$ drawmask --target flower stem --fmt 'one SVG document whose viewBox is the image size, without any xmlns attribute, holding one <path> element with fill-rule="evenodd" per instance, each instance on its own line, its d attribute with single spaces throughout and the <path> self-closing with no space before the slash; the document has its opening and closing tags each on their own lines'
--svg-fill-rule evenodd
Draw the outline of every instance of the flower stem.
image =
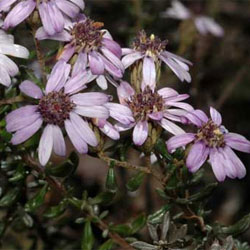
<svg viewBox="0 0 250 250">
<path fill-rule="evenodd" d="M 16 103 L 24 101 L 24 97 L 22 96 L 18 96 L 14 97 L 7 99 L 0 100 L 0 106 L 3 105 Z"/>
</svg>

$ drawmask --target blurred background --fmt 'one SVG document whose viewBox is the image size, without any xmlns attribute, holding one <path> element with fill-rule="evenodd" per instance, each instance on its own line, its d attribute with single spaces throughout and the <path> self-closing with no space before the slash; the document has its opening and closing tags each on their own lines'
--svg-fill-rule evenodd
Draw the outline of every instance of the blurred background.
<svg viewBox="0 0 250 250">
<path fill-rule="evenodd" d="M 97 21 L 104 22 L 105 28 L 109 30 L 115 40 L 123 47 L 128 47 L 132 42 L 134 37 L 139 30 L 144 29 L 150 36 L 151 32 L 163 40 L 168 40 L 167 50 L 184 57 L 193 63 L 191 69 L 192 83 L 181 83 L 175 75 L 163 65 L 160 86 L 170 86 L 176 89 L 181 93 L 190 93 L 189 101 L 194 107 L 208 112 L 210 106 L 217 108 L 222 114 L 224 126 L 230 131 L 241 134 L 250 139 L 250 0 L 211 0 L 181 1 L 184 5 L 197 15 L 206 15 L 215 19 L 223 28 L 225 33 L 223 37 L 216 37 L 212 35 L 200 35 L 190 21 L 184 21 L 161 17 L 162 13 L 171 6 L 171 1 L 165 0 L 85 0 L 86 6 L 85 13 Z M 241 180 L 234 180 L 228 179 L 217 187 L 207 206 L 212 211 L 211 220 L 227 225 L 233 223 L 246 214 L 250 212 L 250 155 L 242 153 L 237 153 L 244 163 L 247 169 L 247 176 Z M 123 184 L 130 174 L 122 169 L 117 169 L 117 174 L 119 178 L 119 194 L 115 203 L 108 207 L 111 211 L 109 219 L 115 223 L 125 223 L 127 218 L 142 212 L 150 213 L 158 209 L 162 204 L 154 189 L 158 184 L 145 179 L 144 187 L 133 193 L 128 193 Z M 103 188 L 107 171 L 105 164 L 98 159 L 89 156 L 81 158 L 81 162 L 73 179 L 69 183 L 80 190 L 87 189 L 90 195 L 95 195 Z M 65 235 L 64 243 L 57 242 L 57 235 L 52 232 L 53 238 L 48 238 L 48 245 L 65 245 L 56 249 L 67 249 L 67 243 L 78 237 L 81 228 L 71 224 L 73 220 L 59 233 Z M 143 164 L 139 159 L 139 153 L 135 150 L 130 150 L 129 157 L 134 163 Z M 17 43 L 27 46 L 31 46 L 18 30 L 15 36 Z M 210 167 L 206 166 L 207 173 L 205 177 L 209 180 L 214 180 Z M 250 242 L 250 229 L 242 236 L 242 240 Z M 115 90 L 111 87 L 109 91 L 115 95 Z M 125 79 L 129 80 L 129 75 L 125 75 Z M 51 46 L 58 46 L 57 42 Z"/>
</svg>

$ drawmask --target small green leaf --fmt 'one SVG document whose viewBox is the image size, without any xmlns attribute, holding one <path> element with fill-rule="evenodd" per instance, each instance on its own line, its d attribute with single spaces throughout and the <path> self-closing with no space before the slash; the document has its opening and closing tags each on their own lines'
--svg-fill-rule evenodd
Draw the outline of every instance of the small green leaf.
<svg viewBox="0 0 250 250">
<path fill-rule="evenodd" d="M 152 224 L 159 224 L 161 223 L 166 212 L 169 211 L 170 207 L 170 205 L 166 205 L 164 206 L 153 214 L 148 216 L 148 221 Z"/>
<path fill-rule="evenodd" d="M 106 205 L 110 203 L 113 199 L 115 197 L 115 193 L 111 192 L 107 192 L 109 191 L 105 192 L 102 192 L 100 193 L 95 197 L 91 199 L 90 198 L 90 202 L 92 205 L 99 204 L 106 204 Z"/>
<path fill-rule="evenodd" d="M 81 210 L 83 206 L 83 201 L 78 199 L 74 197 L 73 198 L 69 198 L 68 200 L 70 204 Z"/>
<path fill-rule="evenodd" d="M 92 231 L 91 222 L 89 221 L 88 220 L 85 224 L 83 233 L 81 241 L 81 249 L 84 250 L 91 250 L 93 248 L 94 242 L 94 236 Z"/>
<path fill-rule="evenodd" d="M 54 166 L 49 166 L 46 168 L 46 172 L 49 176 L 50 175 L 57 177 L 65 177 L 70 175 L 74 173 L 78 165 L 79 161 L 78 157 L 74 151 L 69 157 L 69 159 L 68 159 L 61 164 Z"/>
<path fill-rule="evenodd" d="M 98 249 L 99 250 L 111 250 L 114 244 L 113 240 L 111 239 L 108 240 L 101 245 Z"/>
<path fill-rule="evenodd" d="M 130 179 L 126 185 L 127 189 L 131 192 L 135 191 L 139 188 L 143 181 L 145 176 L 145 173 L 141 172 L 138 172 L 137 174 Z"/>
<path fill-rule="evenodd" d="M 22 219 L 25 225 L 30 228 L 33 226 L 33 222 L 34 222 L 32 218 L 28 213 L 24 213 L 22 217 Z"/>
<path fill-rule="evenodd" d="M 120 224 L 118 225 L 111 225 L 110 227 L 110 231 L 117 233 L 123 236 L 129 236 L 131 233 L 131 227 L 129 225 L 125 224 Z"/>
<path fill-rule="evenodd" d="M 9 181 L 12 182 L 16 182 L 21 180 L 25 178 L 26 174 L 26 171 L 23 165 L 21 164 L 19 164 L 13 177 L 9 178 Z"/>
<path fill-rule="evenodd" d="M 170 162 L 174 161 L 173 160 L 173 157 L 168 153 L 165 142 L 163 141 L 165 140 L 159 139 L 158 139 L 155 145 L 155 150 L 160 154 L 167 160 Z"/>
<path fill-rule="evenodd" d="M 147 220 L 145 215 L 143 214 L 141 215 L 140 215 L 136 218 L 135 218 L 131 224 L 131 234 L 133 234 L 137 232 L 142 229 L 145 225 Z"/>
<path fill-rule="evenodd" d="M 109 168 L 106 180 L 106 189 L 111 192 L 115 193 L 117 190 L 117 184 L 115 174 L 114 166 L 114 162 L 112 161 Z"/>
<path fill-rule="evenodd" d="M 0 207 L 7 207 L 12 205 L 17 199 L 20 193 L 20 188 L 18 187 L 16 187 L 12 189 L 7 192 L 7 194 L 2 197 L 0 201 Z"/>
<path fill-rule="evenodd" d="M 46 183 L 41 189 L 41 190 L 38 191 L 32 199 L 25 204 L 25 211 L 28 212 L 33 212 L 43 204 L 45 196 L 47 192 L 48 187 Z"/>
<path fill-rule="evenodd" d="M 53 206 L 48 209 L 43 215 L 44 217 L 49 218 L 54 218 L 59 216 L 64 213 L 65 209 L 65 202 L 60 202 L 57 206 Z"/>
<path fill-rule="evenodd" d="M 234 236 L 242 233 L 246 231 L 250 226 L 250 214 L 249 214 L 245 216 L 236 223 L 233 225 L 226 227 L 224 227 L 220 228 L 219 233 L 221 234 L 225 234 Z"/>
</svg>

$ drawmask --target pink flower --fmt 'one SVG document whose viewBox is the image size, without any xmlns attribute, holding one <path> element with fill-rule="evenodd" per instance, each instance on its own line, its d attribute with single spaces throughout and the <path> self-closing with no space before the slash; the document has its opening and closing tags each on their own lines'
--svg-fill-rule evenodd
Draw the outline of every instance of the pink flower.
<svg viewBox="0 0 250 250">
<path fill-rule="evenodd" d="M 157 69 L 162 61 L 174 72 L 181 81 L 191 82 L 191 77 L 189 73 L 189 65 L 193 65 L 191 62 L 183 58 L 165 50 L 166 44 L 167 46 L 167 41 L 162 41 L 157 37 L 152 34 L 149 38 L 144 31 L 139 32 L 139 33 L 134 41 L 132 49 L 128 48 L 122 49 L 122 53 L 124 57 L 122 59 L 125 69 L 132 65 L 136 62 L 140 60 L 143 64 L 142 69 L 143 80 L 145 84 L 149 86 L 153 89 L 155 87 L 156 79 L 156 75 Z"/>
<path fill-rule="evenodd" d="M 44 92 L 36 85 L 30 81 L 25 81 L 21 83 L 20 90 L 26 95 L 38 100 L 38 104 L 25 106 L 13 111 L 6 116 L 6 130 L 14 133 L 11 141 L 14 145 L 22 143 L 28 139 L 33 135 L 45 124 L 40 141 L 38 150 L 39 160 L 42 165 L 46 165 L 53 149 L 57 155 L 64 156 L 66 152 L 65 142 L 62 131 L 65 127 L 65 129 L 72 143 L 79 153 L 87 153 L 88 149 L 87 143 L 93 147 L 97 146 L 98 142 L 86 119 L 82 119 L 81 116 L 88 118 L 94 118 L 107 119 L 109 116 L 109 110 L 103 105 L 109 101 L 109 96 L 103 93 L 93 92 L 79 93 L 75 94 L 77 89 L 80 90 L 84 88 L 86 83 L 85 74 L 80 74 L 69 77 L 71 66 L 64 61 L 59 61 L 54 67 L 50 75 Z"/>
<path fill-rule="evenodd" d="M 0 0 L 0 12 L 9 12 L 4 21 L 3 26 L 6 29 L 17 26 L 19 24 L 29 17 L 34 10 L 37 9 L 39 13 L 44 29 L 48 35 L 52 35 L 62 31 L 66 22 L 68 18 L 73 19 L 79 14 L 80 10 L 84 10 L 84 4 L 83 0 L 49 0 L 51 1 L 43 0 L 20 0 L 22 1 L 14 0 Z M 15 5 L 12 9 L 10 8 Z"/>
<path fill-rule="evenodd" d="M 238 134 L 228 132 L 222 124 L 221 126 L 222 120 L 220 113 L 211 107 L 210 110 L 211 119 L 208 118 L 205 113 L 200 110 L 192 111 L 185 115 L 185 119 L 198 127 L 198 130 L 196 134 L 192 133 L 187 133 L 170 138 L 167 142 L 168 151 L 173 152 L 176 148 L 181 147 L 193 142 L 193 144 L 188 154 L 186 161 L 186 165 L 191 172 L 196 172 L 208 158 L 214 173 L 218 181 L 224 181 L 227 175 L 230 178 L 242 178 L 246 175 L 246 170 L 243 164 L 238 157 L 233 151 L 232 149 L 248 153 L 250 153 L 250 142 L 244 137 Z"/>
<path fill-rule="evenodd" d="M 175 121 L 182 122 L 181 117 L 193 109 L 190 105 L 180 101 L 187 99 L 189 96 L 185 94 L 184 95 L 180 95 L 174 90 L 170 88 L 163 88 L 157 91 L 152 90 L 147 86 L 143 89 L 141 93 L 136 93 L 132 87 L 126 82 L 122 82 L 117 89 L 118 96 L 121 104 L 111 103 L 104 104 L 109 109 L 111 117 L 119 122 L 114 127 L 119 131 L 124 131 L 133 128 L 133 142 L 137 145 L 142 145 L 146 140 L 148 136 L 148 123 L 149 121 L 157 123 L 167 131 L 175 135 L 186 133 L 181 128 L 174 123 Z"/>
<path fill-rule="evenodd" d="M 172 7 L 167 9 L 166 11 L 162 12 L 161 16 L 163 17 L 167 17 L 181 20 L 192 19 L 199 33 L 203 35 L 208 35 L 206 34 L 210 33 L 215 36 L 220 37 L 224 36 L 224 31 L 222 27 L 211 18 L 207 16 L 199 15 L 195 15 L 180 2 L 176 0 L 175 0 L 173 1 L 172 2 Z"/>
<path fill-rule="evenodd" d="M 50 39 L 67 42 L 59 58 L 68 61 L 74 54 L 78 55 L 79 66 L 78 70 L 89 70 L 92 75 L 92 80 L 96 79 L 98 85 L 103 89 L 107 89 L 107 80 L 112 83 L 116 84 L 113 79 L 117 79 L 122 78 L 124 71 L 124 67 L 120 60 L 122 51 L 119 44 L 114 41 L 108 31 L 102 29 L 103 23 L 93 21 L 85 16 L 81 15 L 75 23 L 70 24 L 60 33 L 50 36 L 46 33 L 43 27 L 38 29 L 36 36 L 36 38 L 40 40 L 46 39 Z"/>
</svg>

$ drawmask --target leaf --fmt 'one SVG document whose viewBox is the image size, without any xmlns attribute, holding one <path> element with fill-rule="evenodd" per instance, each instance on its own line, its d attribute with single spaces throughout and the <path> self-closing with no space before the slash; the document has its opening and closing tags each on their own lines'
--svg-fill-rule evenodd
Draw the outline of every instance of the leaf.
<svg viewBox="0 0 250 250">
<path fill-rule="evenodd" d="M 9 181 L 12 182 L 17 182 L 25 178 L 26 174 L 26 171 L 23 165 L 19 164 L 14 175 L 12 176 L 14 177 L 9 178 Z"/>
<path fill-rule="evenodd" d="M 166 205 L 164 206 L 153 214 L 148 216 L 148 222 L 152 224 L 159 224 L 161 223 L 166 212 L 169 211 L 170 207 L 170 205 Z"/>
<path fill-rule="evenodd" d="M 74 173 L 79 163 L 79 159 L 76 153 L 74 151 L 69 157 L 69 159 L 68 159 L 61 164 L 54 166 L 49 166 L 46 168 L 46 172 L 49 176 L 50 175 L 57 177 L 65 177 L 70 175 Z"/>
<path fill-rule="evenodd" d="M 32 227 L 34 222 L 32 217 L 27 213 L 24 213 L 22 217 L 22 219 L 25 225 L 30 228 Z"/>
<path fill-rule="evenodd" d="M 135 191 L 139 188 L 143 181 L 145 176 L 145 173 L 141 172 L 138 172 L 137 174 L 130 179 L 126 185 L 127 189 L 131 192 Z"/>
<path fill-rule="evenodd" d="M 94 236 L 92 231 L 91 222 L 89 221 L 88 220 L 85 224 L 82 237 L 81 242 L 81 249 L 84 250 L 91 250 L 93 248 L 94 242 Z"/>
<path fill-rule="evenodd" d="M 28 212 L 33 212 L 43 204 L 45 196 L 47 192 L 48 187 L 46 183 L 41 189 L 41 190 L 38 191 L 32 199 L 25 204 L 25 211 Z"/>
<path fill-rule="evenodd" d="M 101 245 L 98 249 L 99 250 L 111 250 L 114 244 L 113 240 L 111 239 L 108 240 Z"/>
<path fill-rule="evenodd" d="M 168 153 L 165 142 L 163 141 L 165 140 L 159 139 L 158 139 L 155 145 L 155 150 L 160 154 L 167 160 L 170 162 L 174 161 L 173 160 L 173 157 Z"/>
<path fill-rule="evenodd" d="M 135 218 L 131 224 L 131 234 L 133 234 L 137 232 L 145 226 L 147 220 L 145 215 L 143 214 L 141 215 L 140 215 L 136 218 Z"/>
<path fill-rule="evenodd" d="M 64 213 L 65 209 L 65 202 L 60 202 L 57 206 L 53 206 L 48 209 L 43 215 L 44 217 L 49 218 L 54 218 L 59 216 Z"/>
<path fill-rule="evenodd" d="M 90 198 L 90 203 L 93 205 L 100 204 L 104 204 L 108 205 L 113 199 L 115 197 L 115 193 L 107 191 L 106 192 L 102 192 L 100 193 L 95 197 L 91 199 Z"/>
<path fill-rule="evenodd" d="M 249 214 L 245 216 L 236 223 L 233 225 L 226 227 L 224 227 L 220 228 L 218 233 L 222 234 L 226 234 L 234 236 L 242 233 L 246 231 L 250 226 L 250 214 Z"/>
<path fill-rule="evenodd" d="M 0 207 L 7 207 L 12 205 L 17 199 L 20 193 L 20 188 L 18 187 L 16 187 L 12 189 L 7 192 L 7 194 L 2 197 L 0 201 Z"/>
<path fill-rule="evenodd" d="M 107 175 L 106 182 L 106 189 L 111 192 L 114 193 L 117 191 L 117 184 L 115 175 L 114 166 L 114 162 L 112 161 L 109 168 Z"/>
<path fill-rule="evenodd" d="M 157 250 L 158 248 L 158 246 L 156 246 L 149 244 L 145 242 L 139 241 L 135 241 L 137 242 L 134 242 L 130 245 L 132 246 L 136 248 L 136 249 L 145 250 Z"/>
<path fill-rule="evenodd" d="M 120 224 L 118 225 L 114 225 L 110 226 L 110 231 L 117 233 L 123 236 L 129 236 L 131 233 L 131 227 L 129 225 L 125 224 Z"/>
</svg>

